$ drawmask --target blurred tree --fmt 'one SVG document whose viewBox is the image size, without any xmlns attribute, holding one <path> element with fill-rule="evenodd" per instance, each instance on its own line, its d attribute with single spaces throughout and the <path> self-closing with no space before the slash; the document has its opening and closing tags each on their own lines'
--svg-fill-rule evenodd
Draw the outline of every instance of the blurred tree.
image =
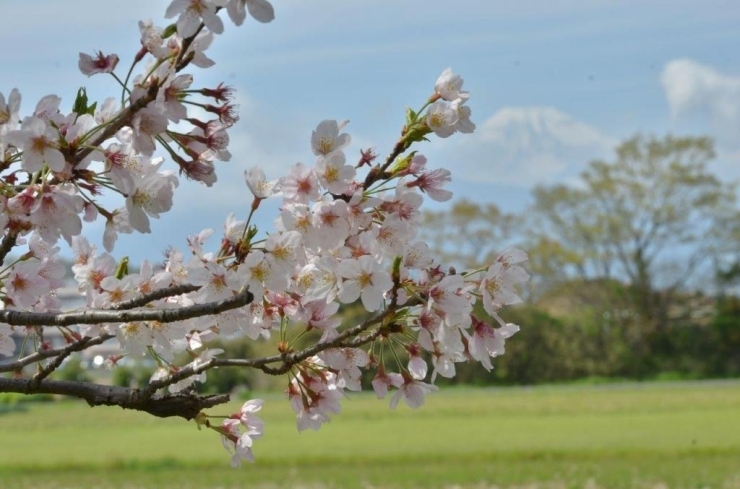
<svg viewBox="0 0 740 489">
<path fill-rule="evenodd" d="M 425 211 L 421 234 L 421 239 L 427 243 L 441 261 L 465 268 L 474 268 L 491 261 L 510 243 L 516 229 L 517 217 L 513 214 L 504 213 L 494 203 L 480 204 L 463 199 L 457 202 L 449 210 L 433 211 Z"/>
<path fill-rule="evenodd" d="M 714 265 L 738 247 L 737 230 L 740 220 L 736 202 L 736 186 L 721 181 L 707 169 L 707 162 L 714 157 L 712 140 L 705 137 L 682 137 L 646 138 L 638 135 L 622 143 L 617 149 L 614 162 L 592 161 L 576 186 L 557 185 L 537 187 L 534 192 L 535 202 L 528 227 L 533 245 L 530 249 L 534 277 L 542 277 L 541 284 L 551 286 L 562 280 L 581 279 L 586 284 L 605 279 L 615 279 L 628 285 L 627 301 L 633 347 L 644 349 L 649 342 L 646 337 L 667 327 L 670 321 L 687 317 L 691 307 L 678 292 L 691 286 L 700 288 L 712 285 Z"/>
</svg>

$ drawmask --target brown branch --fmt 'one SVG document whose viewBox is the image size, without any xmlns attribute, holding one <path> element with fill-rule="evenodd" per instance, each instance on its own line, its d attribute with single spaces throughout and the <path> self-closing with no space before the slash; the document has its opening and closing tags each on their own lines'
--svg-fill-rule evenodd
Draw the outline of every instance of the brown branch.
<svg viewBox="0 0 740 489">
<path fill-rule="evenodd" d="M 9 372 L 14 372 L 19 371 L 27 365 L 52 357 L 64 354 L 69 351 L 66 356 L 70 353 L 83 350 L 91 346 L 100 344 L 114 337 L 115 335 L 105 334 L 95 337 L 84 337 L 72 344 L 67 346 L 54 349 L 40 350 L 24 357 L 15 362 L 0 365 L 0 373 Z"/>
<path fill-rule="evenodd" d="M 0 242 L 0 266 L 2 266 L 6 257 L 15 245 L 16 243 L 17 235 L 11 231 L 3 237 L 2 242 Z"/>
<path fill-rule="evenodd" d="M 370 188 L 377 181 L 387 177 L 384 174 L 397 157 L 403 153 L 408 147 L 403 135 L 396 143 L 391 153 L 387 157 L 382 166 L 376 167 L 368 173 L 362 187 L 366 190 Z"/>
<path fill-rule="evenodd" d="M 83 399 L 91 406 L 118 406 L 122 408 L 146 412 L 158 417 L 171 417 L 178 416 L 189 420 L 194 418 L 201 410 L 228 402 L 231 398 L 226 394 L 207 396 L 200 396 L 193 394 L 185 394 L 167 395 L 159 397 L 143 396 L 139 389 L 71 381 L 62 381 L 45 379 L 37 383 L 32 379 L 0 378 L 0 392 L 13 392 L 25 394 L 34 394 L 38 393 L 64 395 Z"/>
<path fill-rule="evenodd" d="M 80 312 L 64 313 L 42 313 L 6 310 L 0 311 L 0 322 L 18 326 L 69 326 L 81 324 L 94 324 L 145 321 L 155 321 L 166 323 L 217 314 L 244 306 L 252 302 L 254 296 L 245 288 L 243 291 L 234 296 L 223 300 L 173 309 L 129 310 L 88 310 Z"/>
<path fill-rule="evenodd" d="M 355 347 L 369 342 L 387 332 L 382 326 L 367 336 L 354 338 L 376 324 L 382 323 L 396 315 L 397 309 L 390 308 L 358 325 L 344 331 L 332 339 L 319 343 L 296 352 L 286 353 L 253 359 L 225 359 L 213 358 L 197 365 L 190 364 L 167 377 L 151 382 L 145 389 L 145 395 L 153 395 L 157 390 L 175 383 L 191 376 L 196 375 L 215 367 L 247 367 L 256 368 L 270 375 L 280 375 L 286 373 L 295 365 L 327 349 L 339 347 Z M 411 301 L 403 306 L 408 307 L 417 305 L 418 301 Z M 270 363 L 283 362 L 279 367 L 269 367 Z"/>
<path fill-rule="evenodd" d="M 132 309 L 143 306 L 153 301 L 175 296 L 195 291 L 201 288 L 199 286 L 188 284 L 182 284 L 156 290 L 133 299 L 115 304 L 109 309 L 114 310 L 123 310 Z"/>
</svg>

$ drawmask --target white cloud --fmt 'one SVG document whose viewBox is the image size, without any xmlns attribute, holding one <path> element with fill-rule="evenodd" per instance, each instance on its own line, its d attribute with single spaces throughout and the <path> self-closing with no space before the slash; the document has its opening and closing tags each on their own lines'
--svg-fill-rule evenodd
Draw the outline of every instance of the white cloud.
<svg viewBox="0 0 740 489">
<path fill-rule="evenodd" d="M 472 137 L 456 136 L 456 141 L 446 146 L 444 153 L 454 169 L 456 177 L 468 181 L 505 184 L 529 188 L 535 184 L 560 182 L 573 179 L 591 159 L 608 156 L 617 142 L 593 127 L 551 107 L 506 107 L 498 111 L 482 123 Z"/>
<path fill-rule="evenodd" d="M 706 117 L 719 137 L 726 139 L 735 139 L 740 127 L 740 76 L 731 76 L 723 74 L 712 68 L 689 59 L 677 59 L 666 64 L 660 78 L 672 115 L 675 119 L 699 116 Z"/>
</svg>

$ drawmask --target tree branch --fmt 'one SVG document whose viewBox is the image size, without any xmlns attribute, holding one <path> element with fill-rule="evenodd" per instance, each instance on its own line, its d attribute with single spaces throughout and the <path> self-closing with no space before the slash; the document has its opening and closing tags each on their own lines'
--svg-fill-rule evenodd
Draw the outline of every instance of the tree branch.
<svg viewBox="0 0 740 489">
<path fill-rule="evenodd" d="M 46 379 L 35 383 L 33 379 L 18 379 L 0 378 L 0 391 L 27 394 L 44 393 L 71 396 L 83 399 L 91 406 L 118 406 L 122 408 L 143 411 L 158 417 L 171 417 L 178 416 L 189 420 L 194 418 L 201 410 L 228 402 L 231 398 L 226 394 L 207 396 L 200 396 L 193 394 L 187 394 L 167 395 L 159 397 L 143 396 L 142 390 L 115 386 L 110 386 L 91 383 L 52 380 Z"/>
<path fill-rule="evenodd" d="M 270 375 L 280 375 L 286 373 L 295 365 L 310 357 L 328 349 L 338 347 L 356 347 L 371 341 L 387 332 L 381 327 L 369 335 L 358 338 L 352 338 L 368 330 L 372 326 L 395 316 L 397 309 L 392 307 L 358 325 L 348 329 L 331 339 L 292 353 L 286 353 L 253 359 L 224 359 L 214 358 L 202 363 L 188 365 L 167 377 L 152 382 L 145 388 L 145 395 L 153 395 L 157 390 L 175 383 L 191 376 L 199 374 L 215 367 L 247 367 L 256 368 Z M 403 306 L 410 307 L 416 305 L 416 301 L 411 301 Z M 282 362 L 279 367 L 269 367 L 268 364 Z"/>
<path fill-rule="evenodd" d="M 17 236 L 14 232 L 10 232 L 5 235 L 0 243 L 0 265 L 1 267 L 4 263 L 5 258 L 15 245 L 16 243 Z"/>
<path fill-rule="evenodd" d="M 114 310 L 123 310 L 132 309 L 144 306 L 153 301 L 187 293 L 200 289 L 200 286 L 188 284 L 182 284 L 156 290 L 133 299 L 115 304 L 109 309 Z"/>
<path fill-rule="evenodd" d="M 84 337 L 70 345 L 60 348 L 44 350 L 40 350 L 24 357 L 15 362 L 0 365 L 0 373 L 9 372 L 14 372 L 19 371 L 26 366 L 44 359 L 61 355 L 67 356 L 72 353 L 77 351 L 81 351 L 95 345 L 101 344 L 115 336 L 108 334 L 102 334 L 96 337 Z"/>
<path fill-rule="evenodd" d="M 80 312 L 54 314 L 5 310 L 0 311 L 0 322 L 18 326 L 69 326 L 81 324 L 91 324 L 131 322 L 142 321 L 155 321 L 166 323 L 210 315 L 217 314 L 244 306 L 252 302 L 254 296 L 245 288 L 243 291 L 232 297 L 219 301 L 183 307 L 178 309 L 128 310 L 88 310 Z"/>
</svg>

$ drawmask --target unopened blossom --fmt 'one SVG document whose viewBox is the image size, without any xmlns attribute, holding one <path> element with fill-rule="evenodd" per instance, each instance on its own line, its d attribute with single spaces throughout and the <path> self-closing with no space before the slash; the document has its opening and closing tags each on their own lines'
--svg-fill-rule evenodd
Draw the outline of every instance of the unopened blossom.
<svg viewBox="0 0 740 489">
<path fill-rule="evenodd" d="M 275 19 L 274 7 L 266 0 L 228 0 L 226 7 L 229 16 L 236 26 L 241 26 L 246 17 L 247 11 L 256 20 L 262 23 L 268 23 Z"/>
<path fill-rule="evenodd" d="M 455 132 L 455 125 L 458 119 L 457 111 L 444 102 L 438 101 L 432 104 L 427 110 L 425 121 L 428 127 L 438 136 L 444 138 L 448 137 Z"/>
<path fill-rule="evenodd" d="M 349 121 L 338 122 L 335 120 L 323 120 L 312 133 L 311 143 L 314 154 L 319 155 L 327 155 L 332 152 L 341 150 L 350 144 L 351 138 L 349 134 L 345 133 L 339 133 Z"/>
<path fill-rule="evenodd" d="M 186 38 L 193 36 L 202 22 L 210 31 L 216 34 L 221 34 L 224 29 L 223 23 L 217 13 L 217 7 L 225 7 L 225 0 L 173 0 L 165 12 L 165 18 L 171 18 L 179 14 L 176 24 L 178 33 L 181 37 Z"/>
<path fill-rule="evenodd" d="M 91 76 L 95 74 L 106 73 L 112 73 L 119 62 L 119 58 L 116 54 L 104 55 L 102 52 L 98 51 L 94 57 L 88 54 L 80 52 L 79 57 L 78 66 L 81 72 L 87 76 Z"/>
<path fill-rule="evenodd" d="M 466 100 L 468 97 L 468 92 L 461 90 L 464 80 L 458 75 L 452 72 L 451 68 L 446 68 L 438 78 L 435 84 L 435 92 L 444 100 L 451 102 L 459 98 Z"/>
</svg>

